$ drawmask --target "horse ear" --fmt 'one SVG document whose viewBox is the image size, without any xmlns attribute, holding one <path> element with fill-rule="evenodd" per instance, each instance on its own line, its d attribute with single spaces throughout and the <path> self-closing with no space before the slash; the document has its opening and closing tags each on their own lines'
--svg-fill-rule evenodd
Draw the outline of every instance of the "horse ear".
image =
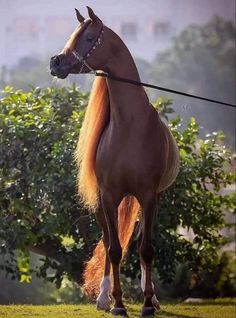
<svg viewBox="0 0 236 318">
<path fill-rule="evenodd" d="M 75 8 L 77 18 L 80 23 L 84 22 L 85 18 L 81 15 L 79 11 Z"/>
<path fill-rule="evenodd" d="M 101 21 L 95 14 L 91 8 L 87 6 L 88 14 L 91 20 L 96 22 L 97 21 Z"/>
</svg>

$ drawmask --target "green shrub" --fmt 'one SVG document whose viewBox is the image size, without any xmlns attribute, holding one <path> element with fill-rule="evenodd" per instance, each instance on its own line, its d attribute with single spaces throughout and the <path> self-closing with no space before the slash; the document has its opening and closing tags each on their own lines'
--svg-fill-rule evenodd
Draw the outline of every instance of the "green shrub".
<svg viewBox="0 0 236 318">
<path fill-rule="evenodd" d="M 0 131 L 1 135 L 0 152 L 0 268 L 15 278 L 29 283 L 32 272 L 53 282 L 60 286 L 63 276 L 67 275 L 73 281 L 80 282 L 83 265 L 100 236 L 100 230 L 97 226 L 94 217 L 83 210 L 76 200 L 76 174 L 73 156 L 83 118 L 88 95 L 79 92 L 75 87 L 63 88 L 49 88 L 45 89 L 35 88 L 28 92 L 16 91 L 7 86 L 0 102 Z M 231 211 L 234 207 L 232 196 L 220 194 L 219 190 L 233 182 L 233 175 L 229 168 L 233 156 L 222 143 L 223 133 L 215 133 L 207 136 L 205 140 L 199 139 L 199 127 L 194 118 L 190 119 L 186 128 L 181 128 L 181 120 L 178 116 L 168 122 L 179 146 L 181 159 L 181 169 L 175 184 L 163 195 L 158 218 L 154 233 L 154 241 L 156 248 L 154 267 L 162 281 L 167 283 L 174 279 L 176 266 L 183 262 L 192 272 L 199 276 L 202 271 L 212 272 L 220 263 L 219 249 L 227 240 L 218 233 L 225 225 L 223 210 Z M 132 241 L 129 255 L 123 269 L 125 276 L 129 278 L 135 278 L 139 270 L 139 263 L 136 251 L 136 244 Z M 38 268 L 30 268 L 30 250 L 45 256 Z M 156 105 L 163 116 L 171 112 L 169 100 L 159 99 Z M 195 235 L 192 241 L 178 234 L 179 226 L 192 229 Z"/>
</svg>

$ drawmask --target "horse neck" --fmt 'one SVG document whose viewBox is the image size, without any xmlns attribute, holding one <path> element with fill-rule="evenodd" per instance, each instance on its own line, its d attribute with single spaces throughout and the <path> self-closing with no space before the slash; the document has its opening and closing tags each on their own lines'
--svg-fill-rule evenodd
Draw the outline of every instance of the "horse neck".
<svg viewBox="0 0 236 318">
<path fill-rule="evenodd" d="M 110 104 L 111 119 L 116 122 L 122 122 L 122 126 L 126 122 L 130 124 L 130 120 L 137 116 L 144 119 L 149 103 L 147 96 L 143 87 L 118 81 L 113 80 L 108 78 L 107 82 Z M 112 55 L 110 59 L 109 59 L 105 69 L 104 70 L 111 74 L 115 76 L 131 79 L 138 81 L 140 81 L 140 79 L 137 68 L 133 59 L 129 51 L 125 45 L 119 37 L 116 34 L 113 38 L 113 51 L 117 53 Z"/>
</svg>

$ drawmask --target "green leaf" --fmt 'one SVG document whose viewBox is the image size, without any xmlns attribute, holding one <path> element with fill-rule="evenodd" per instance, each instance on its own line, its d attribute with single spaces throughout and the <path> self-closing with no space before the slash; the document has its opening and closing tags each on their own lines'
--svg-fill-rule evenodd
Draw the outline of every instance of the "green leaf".
<svg viewBox="0 0 236 318">
<path fill-rule="evenodd" d="M 18 250 L 17 253 L 17 261 L 19 273 L 19 281 L 25 283 L 30 283 L 32 278 L 29 272 L 30 272 L 30 259 L 29 252 L 25 250 Z"/>
</svg>

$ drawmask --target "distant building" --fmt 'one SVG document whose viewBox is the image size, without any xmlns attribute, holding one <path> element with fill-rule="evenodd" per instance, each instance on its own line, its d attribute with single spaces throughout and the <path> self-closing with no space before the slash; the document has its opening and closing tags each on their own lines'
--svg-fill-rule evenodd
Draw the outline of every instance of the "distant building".
<svg viewBox="0 0 236 318">
<path fill-rule="evenodd" d="M 74 0 L 0 0 L 0 66 L 5 65 L 10 66 L 18 62 L 20 58 L 27 56 L 33 56 L 41 58 L 52 55 L 62 49 L 66 40 L 76 25 L 76 19 L 73 11 L 76 6 L 83 14 L 86 15 L 85 5 L 91 6 L 94 10 L 103 20 L 106 25 L 110 27 L 120 35 L 127 45 L 133 55 L 149 60 L 155 56 L 156 52 L 165 49 L 169 45 L 171 40 L 180 30 L 193 23 L 202 24 L 210 20 L 214 15 L 218 15 L 228 19 L 234 20 L 235 8 L 235 0 L 164 0 L 151 0 L 139 1 L 135 0 L 119 1 L 101 0 L 97 1 L 93 0 L 84 1 Z"/>
</svg>

